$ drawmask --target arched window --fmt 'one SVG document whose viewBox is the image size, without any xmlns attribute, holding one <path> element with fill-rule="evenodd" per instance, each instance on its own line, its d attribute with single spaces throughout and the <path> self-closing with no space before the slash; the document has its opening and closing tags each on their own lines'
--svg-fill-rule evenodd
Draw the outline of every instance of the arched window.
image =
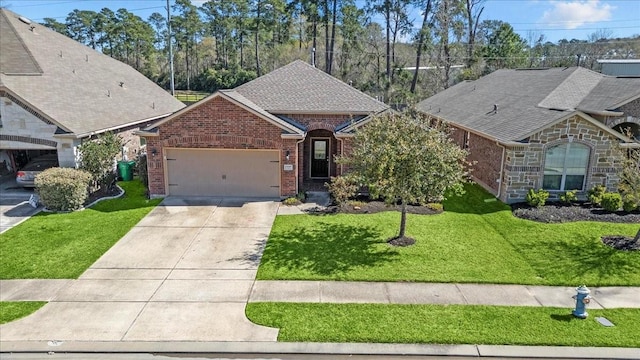
<svg viewBox="0 0 640 360">
<path fill-rule="evenodd" d="M 543 188 L 547 190 L 556 190 L 560 191 L 575 190 L 583 190 L 589 161 L 590 149 L 585 145 L 579 143 L 569 142 L 548 148 L 545 155 L 545 164 L 543 184 Z"/>
</svg>

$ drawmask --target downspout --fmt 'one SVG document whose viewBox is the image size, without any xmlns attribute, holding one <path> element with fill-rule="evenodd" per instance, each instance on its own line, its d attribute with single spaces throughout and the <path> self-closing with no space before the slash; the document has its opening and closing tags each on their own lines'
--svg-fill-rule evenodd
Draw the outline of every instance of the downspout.
<svg viewBox="0 0 640 360">
<path fill-rule="evenodd" d="M 502 148 L 502 156 L 501 160 L 499 177 L 498 182 L 498 191 L 497 198 L 500 199 L 501 193 L 502 183 L 504 168 L 504 164 L 506 149 L 506 147 L 502 145 L 496 140 L 496 145 Z"/>
<path fill-rule="evenodd" d="M 295 183 L 296 197 L 299 192 L 299 167 L 300 163 L 299 154 L 298 148 L 299 150 L 299 144 L 303 142 L 304 141 L 306 137 L 306 133 L 305 132 L 302 139 L 296 142 L 295 148 L 296 154 L 295 178 Z"/>
<path fill-rule="evenodd" d="M 340 155 L 341 157 L 344 156 L 344 140 L 341 138 L 337 138 L 340 143 Z M 342 163 L 340 163 L 340 176 L 343 176 L 344 174 L 344 170 L 343 168 L 344 164 Z"/>
</svg>

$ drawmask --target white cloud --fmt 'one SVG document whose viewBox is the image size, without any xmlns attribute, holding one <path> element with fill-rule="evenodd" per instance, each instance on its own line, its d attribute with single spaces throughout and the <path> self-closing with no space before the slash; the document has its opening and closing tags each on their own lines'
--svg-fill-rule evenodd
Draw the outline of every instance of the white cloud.
<svg viewBox="0 0 640 360">
<path fill-rule="evenodd" d="M 545 11 L 542 17 L 541 22 L 549 26 L 567 29 L 574 29 L 589 23 L 596 23 L 602 21 L 610 20 L 612 15 L 611 12 L 615 7 L 605 3 L 601 3 L 600 0 L 577 0 L 575 1 L 551 1 L 552 8 Z"/>
</svg>

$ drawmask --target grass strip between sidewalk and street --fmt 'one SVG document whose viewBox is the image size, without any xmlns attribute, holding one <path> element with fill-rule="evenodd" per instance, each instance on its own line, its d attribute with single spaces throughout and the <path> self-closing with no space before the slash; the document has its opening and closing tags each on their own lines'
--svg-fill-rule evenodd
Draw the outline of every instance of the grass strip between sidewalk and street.
<svg viewBox="0 0 640 360">
<path fill-rule="evenodd" d="M 126 192 L 121 198 L 102 201 L 87 209 L 68 213 L 48 213 L 42 212 L 0 235 L 0 279 L 75 279 L 109 249 L 159 203 L 161 199 L 147 200 L 145 187 L 139 180 L 118 183 Z"/>
<path fill-rule="evenodd" d="M 442 305 L 336 304 L 294 303 L 248 303 L 246 311 L 248 318 L 256 324 L 280 329 L 278 341 L 287 342 L 339 342 L 382 343 L 469 344 L 504 345 L 529 345 L 599 347 L 640 347 L 640 309 L 622 309 L 590 310 L 588 319 L 578 319 L 571 315 L 571 310 L 567 308 Z M 596 321 L 595 317 L 605 317 L 613 323 L 615 327 L 605 327 Z"/>
<path fill-rule="evenodd" d="M 401 213 L 392 211 L 372 214 L 281 215 L 276 218 L 263 255 L 257 276 L 259 280 L 317 280 L 445 282 L 577 286 L 583 284 L 590 286 L 640 286 L 640 251 L 620 251 L 604 245 L 601 236 L 616 234 L 632 236 L 638 231 L 638 224 L 608 223 L 603 222 L 539 223 L 514 217 L 509 206 L 498 201 L 491 195 L 477 185 L 466 185 L 466 194 L 460 197 L 452 197 L 444 202 L 445 213 L 434 215 L 407 215 L 407 235 L 416 239 L 416 243 L 408 247 L 392 247 L 385 242 L 397 234 Z"/>
<path fill-rule="evenodd" d="M 31 314 L 39 309 L 47 303 L 45 302 L 0 302 L 0 324 L 4 324 L 21 318 Z"/>
</svg>

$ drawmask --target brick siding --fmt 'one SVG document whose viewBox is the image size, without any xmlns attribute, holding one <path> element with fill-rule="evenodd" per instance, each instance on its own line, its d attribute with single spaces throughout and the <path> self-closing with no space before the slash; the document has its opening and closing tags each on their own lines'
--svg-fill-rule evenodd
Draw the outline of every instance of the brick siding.
<svg viewBox="0 0 640 360">
<path fill-rule="evenodd" d="M 240 149 L 281 149 L 281 197 L 295 195 L 296 184 L 295 171 L 284 171 L 282 164 L 296 164 L 295 139 L 281 139 L 282 130 L 269 122 L 221 97 L 216 97 L 159 126 L 159 136 L 153 137 L 147 137 L 147 151 L 150 155 L 155 149 L 157 156 L 148 156 L 149 184 L 150 194 L 158 196 L 165 195 L 163 152 L 164 147 L 181 148 Z M 286 153 L 289 149 L 289 160 L 286 160 Z"/>
</svg>

